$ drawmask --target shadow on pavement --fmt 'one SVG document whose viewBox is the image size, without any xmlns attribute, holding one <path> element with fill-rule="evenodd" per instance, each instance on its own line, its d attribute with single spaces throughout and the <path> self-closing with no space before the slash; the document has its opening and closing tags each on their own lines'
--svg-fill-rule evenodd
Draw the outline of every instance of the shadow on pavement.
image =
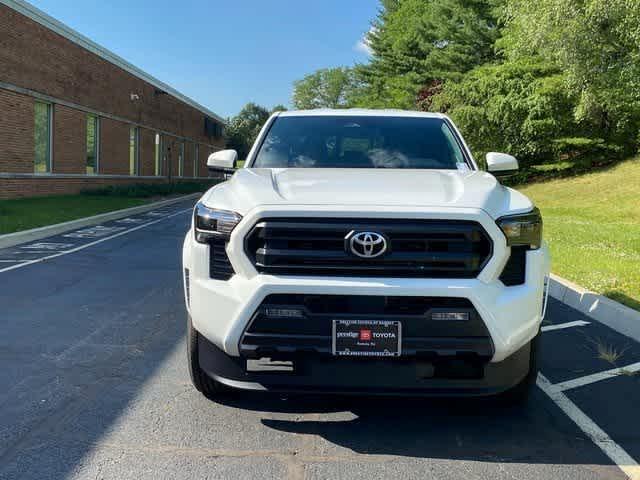
<svg viewBox="0 0 640 480">
<path fill-rule="evenodd" d="M 461 399 L 442 399 L 312 396 L 297 396 L 281 397 L 274 395 L 240 393 L 221 401 L 224 405 L 261 412 L 267 417 L 280 413 L 311 414 L 295 420 L 267 418 L 261 420 L 264 425 L 275 430 L 295 434 L 315 435 L 338 447 L 345 448 L 359 454 L 442 459 L 507 463 L 612 465 L 611 461 L 564 416 L 541 391 L 536 390 L 527 406 L 507 407 L 491 398 Z"/>
<path fill-rule="evenodd" d="M 111 429 L 149 380 L 184 339 L 185 313 L 180 273 L 180 245 L 190 219 L 186 213 L 172 221 L 162 222 L 79 252 L 2 274 L 0 294 L 0 359 L 4 367 L 0 370 L 0 478 L 66 478 L 82 465 L 100 440 Z"/>
</svg>

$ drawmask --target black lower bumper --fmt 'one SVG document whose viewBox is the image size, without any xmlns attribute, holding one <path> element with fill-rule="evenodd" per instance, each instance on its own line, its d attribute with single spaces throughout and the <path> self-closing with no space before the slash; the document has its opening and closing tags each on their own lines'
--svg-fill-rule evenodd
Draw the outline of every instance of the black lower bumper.
<svg viewBox="0 0 640 480">
<path fill-rule="evenodd" d="M 310 355 L 298 355 L 290 359 L 293 365 L 292 370 L 287 372 L 261 372 L 247 371 L 247 359 L 242 357 L 231 357 L 203 337 L 199 336 L 199 359 L 201 368 L 213 379 L 227 386 L 239 389 L 281 392 L 293 392 L 386 395 L 453 396 L 480 396 L 497 394 L 507 390 L 522 381 L 528 373 L 530 364 L 531 344 L 527 344 L 511 356 L 499 363 L 485 363 L 465 370 L 462 359 L 449 359 L 447 363 L 410 357 L 395 359 L 352 359 L 341 357 Z"/>
</svg>

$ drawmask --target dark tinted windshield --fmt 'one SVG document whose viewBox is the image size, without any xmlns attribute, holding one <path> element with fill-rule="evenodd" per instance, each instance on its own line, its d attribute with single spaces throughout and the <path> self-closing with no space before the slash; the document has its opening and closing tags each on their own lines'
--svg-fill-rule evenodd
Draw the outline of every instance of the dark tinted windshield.
<svg viewBox="0 0 640 480">
<path fill-rule="evenodd" d="M 466 165 L 463 153 L 447 123 L 443 120 L 436 118 L 353 116 L 300 116 L 276 118 L 251 167 L 258 168 L 395 168 L 418 169 L 455 169 Z"/>
</svg>

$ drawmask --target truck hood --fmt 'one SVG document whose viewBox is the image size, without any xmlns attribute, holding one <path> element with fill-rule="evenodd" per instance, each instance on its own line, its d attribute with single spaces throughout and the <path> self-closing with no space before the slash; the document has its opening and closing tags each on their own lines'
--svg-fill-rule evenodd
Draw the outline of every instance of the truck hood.
<svg viewBox="0 0 640 480">
<path fill-rule="evenodd" d="M 255 207 L 263 205 L 341 205 L 437 207 L 481 208 L 495 218 L 505 213 L 516 213 L 530 210 L 533 206 L 528 199 L 514 190 L 504 187 L 490 174 L 478 171 L 378 169 L 323 169 L 288 168 L 284 169 L 239 169 L 230 180 L 211 189 L 202 199 L 207 206 L 232 210 L 244 214 Z"/>
</svg>

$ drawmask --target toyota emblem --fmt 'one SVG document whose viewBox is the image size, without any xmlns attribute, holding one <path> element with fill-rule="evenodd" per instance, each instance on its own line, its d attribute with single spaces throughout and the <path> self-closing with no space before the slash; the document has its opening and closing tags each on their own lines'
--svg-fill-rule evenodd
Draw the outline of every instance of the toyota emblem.
<svg viewBox="0 0 640 480">
<path fill-rule="evenodd" d="M 387 239 L 381 234 L 374 232 L 364 231 L 366 232 L 352 232 L 347 236 L 349 249 L 356 256 L 363 258 L 375 258 L 384 254 L 387 250 Z"/>
</svg>

